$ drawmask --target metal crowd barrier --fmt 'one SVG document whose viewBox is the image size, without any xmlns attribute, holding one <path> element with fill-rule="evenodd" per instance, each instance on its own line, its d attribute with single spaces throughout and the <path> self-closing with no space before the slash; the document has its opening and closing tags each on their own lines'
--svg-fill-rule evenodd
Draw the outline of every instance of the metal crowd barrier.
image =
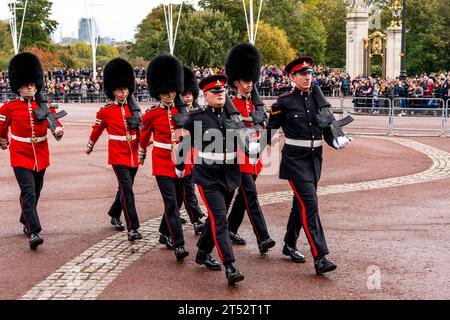
<svg viewBox="0 0 450 320">
<path fill-rule="evenodd" d="M 445 114 L 444 125 L 444 136 L 446 137 L 450 137 L 450 132 L 449 123 L 448 119 L 450 115 L 450 100 L 449 98 L 446 102 Z"/>
<path fill-rule="evenodd" d="M 428 136 L 426 137 L 442 136 L 446 136 L 446 120 L 447 110 L 443 99 L 431 97 L 429 98 L 399 98 L 393 98 L 393 115 L 392 119 L 393 123 L 393 135 L 398 136 Z M 416 120 L 414 124 L 411 120 L 412 117 Z M 417 119 L 420 119 L 420 123 L 417 123 Z"/>
<path fill-rule="evenodd" d="M 327 97 L 338 117 L 342 119 L 347 115 L 351 115 L 355 118 L 354 122 L 344 128 L 345 132 L 355 135 L 426 136 L 437 136 L 450 137 L 450 128 L 448 119 L 450 115 L 450 100 L 445 101 L 439 98 L 407 98 L 397 97 L 392 99 L 383 97 Z M 105 103 L 109 100 L 104 93 L 89 93 L 85 95 L 78 93 L 67 93 L 59 97 L 46 94 L 49 101 L 60 103 L 85 103 L 92 102 Z M 148 93 L 136 92 L 135 97 L 138 102 L 155 102 Z M 16 97 L 12 92 L 0 92 L 0 104 Z M 268 110 L 278 97 L 263 96 L 261 100 L 265 101 Z M 199 101 L 201 104 L 202 96 Z"/>
<path fill-rule="evenodd" d="M 339 98 L 340 107 L 338 109 L 338 113 L 341 113 L 341 119 L 350 114 L 355 120 L 354 122 L 344 128 L 344 131 L 352 134 L 361 135 L 392 135 L 392 103 L 390 99 L 381 97 L 376 99 L 365 97 L 355 97 L 353 98 Z M 333 104 L 332 99 L 329 99 Z"/>
<path fill-rule="evenodd" d="M 85 94 L 78 92 L 70 92 L 62 95 L 44 93 L 44 97 L 49 101 L 56 103 L 105 103 L 110 100 L 103 92 L 99 93 L 89 93 Z M 154 101 L 148 93 L 135 93 L 134 96 L 138 102 L 150 102 Z M 9 100 L 17 98 L 15 94 L 11 92 L 0 92 L 0 103 L 3 103 Z"/>
</svg>

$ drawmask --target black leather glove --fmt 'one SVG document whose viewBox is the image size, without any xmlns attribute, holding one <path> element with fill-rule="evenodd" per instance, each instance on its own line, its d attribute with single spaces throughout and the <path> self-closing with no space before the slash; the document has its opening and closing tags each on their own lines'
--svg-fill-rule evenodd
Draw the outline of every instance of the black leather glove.
<svg viewBox="0 0 450 320">
<path fill-rule="evenodd" d="M 256 124 L 263 125 L 267 124 L 267 115 L 260 111 L 254 111 L 251 113 L 252 119 L 253 117 L 253 122 Z"/>
<path fill-rule="evenodd" d="M 133 115 L 127 118 L 127 122 L 128 126 L 132 129 L 140 129 L 142 125 L 142 121 L 140 116 L 139 113 L 134 112 Z"/>
</svg>

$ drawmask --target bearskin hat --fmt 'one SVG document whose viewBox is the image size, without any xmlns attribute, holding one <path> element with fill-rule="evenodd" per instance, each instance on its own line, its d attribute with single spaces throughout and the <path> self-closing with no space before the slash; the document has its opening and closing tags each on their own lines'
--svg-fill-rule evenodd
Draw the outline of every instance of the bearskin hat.
<svg viewBox="0 0 450 320">
<path fill-rule="evenodd" d="M 147 69 L 147 81 L 150 94 L 153 98 L 159 100 L 161 94 L 171 92 L 176 92 L 180 94 L 183 92 L 184 84 L 184 75 L 183 66 L 177 58 L 171 55 L 163 54 L 157 56 L 151 60 Z"/>
<path fill-rule="evenodd" d="M 121 58 L 117 58 L 112 60 L 105 66 L 103 74 L 104 80 L 104 90 L 109 99 L 113 100 L 115 99 L 113 91 L 118 88 L 125 88 L 125 87 L 129 89 L 129 95 L 133 94 L 135 90 L 135 76 L 134 71 L 131 65 L 125 60 Z"/>
<path fill-rule="evenodd" d="M 239 80 L 258 82 L 260 75 L 260 69 L 261 59 L 260 54 L 258 50 L 254 45 L 241 43 L 232 48 L 229 54 L 227 61 L 225 65 L 225 73 L 228 77 L 228 83 L 231 87 L 235 88 L 234 82 Z"/>
<path fill-rule="evenodd" d="M 19 95 L 19 88 L 23 85 L 30 83 L 34 83 L 39 93 L 42 89 L 44 84 L 44 80 L 43 69 L 40 61 L 38 57 L 34 54 L 27 52 L 17 54 L 11 60 L 8 69 L 11 90 L 15 93 Z"/>
<path fill-rule="evenodd" d="M 184 92 L 191 92 L 194 98 L 194 102 L 198 98 L 199 94 L 199 88 L 197 79 L 191 69 L 185 66 L 184 69 Z"/>
</svg>

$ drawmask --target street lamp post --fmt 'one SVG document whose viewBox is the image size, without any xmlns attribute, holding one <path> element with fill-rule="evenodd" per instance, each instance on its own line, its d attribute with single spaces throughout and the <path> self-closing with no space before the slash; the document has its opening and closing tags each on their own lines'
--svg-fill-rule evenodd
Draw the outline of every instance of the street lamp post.
<svg viewBox="0 0 450 320">
<path fill-rule="evenodd" d="M 403 0 L 402 9 L 402 33 L 401 54 L 401 60 L 400 73 L 399 78 L 404 81 L 407 77 L 406 70 L 406 0 Z"/>
</svg>

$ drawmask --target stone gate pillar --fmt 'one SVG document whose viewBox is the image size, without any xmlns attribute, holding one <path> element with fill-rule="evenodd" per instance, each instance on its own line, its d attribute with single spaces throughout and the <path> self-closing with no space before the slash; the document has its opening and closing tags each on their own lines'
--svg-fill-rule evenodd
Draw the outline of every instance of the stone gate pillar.
<svg viewBox="0 0 450 320">
<path fill-rule="evenodd" d="M 360 4 L 349 8 L 346 21 L 347 22 L 346 27 L 346 70 L 352 79 L 359 75 L 363 75 L 365 73 L 364 66 L 364 39 L 368 39 L 369 17 L 368 10 L 363 1 L 359 1 Z"/>
<path fill-rule="evenodd" d="M 394 78 L 399 76 L 401 67 L 401 43 L 402 37 L 401 28 L 395 27 L 393 28 L 387 28 L 386 32 L 387 38 L 386 63 L 386 76 L 389 78 Z"/>
</svg>

